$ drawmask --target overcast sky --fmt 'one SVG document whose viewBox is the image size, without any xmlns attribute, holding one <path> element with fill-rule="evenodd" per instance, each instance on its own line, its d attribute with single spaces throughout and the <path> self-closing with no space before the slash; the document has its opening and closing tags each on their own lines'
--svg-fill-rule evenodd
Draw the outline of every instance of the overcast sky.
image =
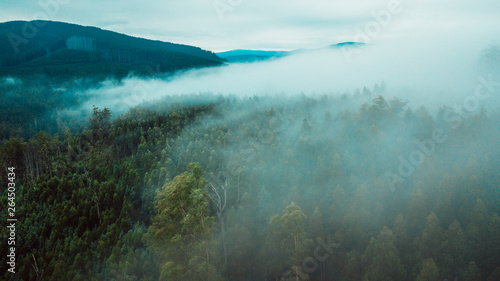
<svg viewBox="0 0 500 281">
<path fill-rule="evenodd" d="M 289 50 L 303 48 L 317 48 L 336 43 L 358 39 L 368 40 L 374 42 L 388 38 L 423 38 L 445 34 L 460 37 L 468 36 L 472 40 L 491 40 L 500 37 L 500 1 L 496 0 L 473 1 L 469 0 L 351 0 L 347 1 L 329 0 L 171 0 L 158 1 L 148 0 L 133 1 L 129 0 L 88 1 L 64 0 L 15 0 L 0 3 L 0 21 L 42 19 L 46 14 L 48 19 L 98 27 L 135 36 L 198 46 L 213 51 L 223 51 L 235 49 Z M 390 13 L 390 19 L 383 17 L 380 23 L 375 24 L 375 14 L 386 14 Z M 358 30 L 372 32 L 370 36 L 362 38 L 356 35 Z"/>
</svg>

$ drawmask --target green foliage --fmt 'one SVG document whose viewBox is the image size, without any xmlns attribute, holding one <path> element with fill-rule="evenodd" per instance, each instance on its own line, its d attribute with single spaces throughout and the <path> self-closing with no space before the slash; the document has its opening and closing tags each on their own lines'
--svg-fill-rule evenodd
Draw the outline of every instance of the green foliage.
<svg viewBox="0 0 500 281">
<path fill-rule="evenodd" d="M 155 205 L 156 213 L 150 228 L 152 244 L 159 252 L 165 261 L 162 266 L 160 280 L 203 280 L 217 280 L 217 271 L 211 261 L 211 244 L 210 239 L 215 229 L 215 220 L 210 214 L 209 199 L 204 190 L 207 183 L 202 168 L 197 162 L 189 165 L 186 172 L 176 177 L 169 183 L 163 186 L 158 192 Z M 165 245 L 169 246 L 165 250 Z"/>
<path fill-rule="evenodd" d="M 68 23 L 45 21 L 14 21 L 0 24 L 0 33 L 6 36 L 0 36 L 0 76 L 32 77 L 34 75 L 44 74 L 52 78 L 62 80 L 76 78 L 90 77 L 101 79 L 112 77 L 120 79 L 132 74 L 143 76 L 150 76 L 165 73 L 171 73 L 184 69 L 219 65 L 223 60 L 210 51 L 206 51 L 196 47 L 133 37 L 93 27 L 86 27 Z M 36 36 L 16 46 L 10 44 L 9 37 L 13 35 L 21 36 L 27 25 L 30 30 L 36 30 Z"/>
<path fill-rule="evenodd" d="M 416 281 L 427 281 L 438 280 L 439 278 L 439 270 L 435 263 L 433 259 L 431 258 L 432 259 L 427 259 L 423 261 L 422 265 L 422 269 L 421 269 L 419 274 L 417 277 Z"/>
<path fill-rule="evenodd" d="M 472 261 L 464 268 L 463 268 L 461 276 L 463 280 L 477 281 L 482 280 L 481 275 L 480 269 L 479 269 L 474 261 Z"/>
<path fill-rule="evenodd" d="M 416 149 L 415 140 L 426 139 L 435 128 L 447 126 L 442 116 L 433 117 L 425 108 L 414 110 L 398 100 L 388 101 L 380 97 L 355 107 L 356 99 L 324 97 L 314 98 L 229 98 L 206 95 L 181 97 L 168 97 L 151 105 L 133 108 L 112 120 L 110 110 L 95 108 L 82 130 L 63 130 L 60 136 L 51 131 L 32 130 L 30 138 L 15 137 L 15 131 L 0 142 L 0 183 L 7 187 L 7 167 L 16 166 L 18 216 L 24 220 L 16 231 L 23 241 L 18 248 L 19 279 L 26 280 L 279 280 L 289 277 L 314 280 L 436 280 L 497 280 L 500 238 L 498 157 L 499 113 L 486 114 L 463 120 L 461 128 L 447 130 L 448 141 L 435 147 L 435 152 L 392 192 L 383 176 L 386 170 L 398 171 L 399 155 L 405 156 Z M 6 272 L 6 248 L 0 248 L 2 272 Z M 7 203 L 7 191 L 2 189 L 0 200 Z M 318 264 L 311 270 L 305 271 L 305 265 Z M 1 212 L 0 220 L 6 221 L 6 213 Z M 327 248 L 335 240 L 341 245 Z M 10 275 L 2 275 L 2 280 L 9 280 Z"/>
<path fill-rule="evenodd" d="M 301 208 L 293 202 L 284 208 L 282 216 L 275 215 L 270 221 L 271 241 L 268 246 L 275 245 L 271 247 L 277 247 L 284 260 L 283 265 L 288 268 L 296 268 L 301 266 L 303 260 L 307 255 L 307 250 L 312 246 L 312 240 L 307 237 L 307 233 L 305 227 L 306 217 Z"/>
<path fill-rule="evenodd" d="M 394 281 L 403 279 L 404 274 L 400 259 L 399 252 L 395 245 L 395 237 L 392 231 L 386 227 L 384 227 L 376 238 L 371 238 L 369 243 L 362 257 L 363 264 L 367 266 L 363 280 L 394 280 Z"/>
<path fill-rule="evenodd" d="M 116 153 L 119 144 L 117 131 L 125 132 L 123 123 L 110 121 L 110 113 L 108 109 L 101 110 L 94 108 L 94 116 L 90 119 L 91 129 L 73 136 L 66 132 L 62 143 L 58 135 L 51 136 L 44 132 L 40 132 L 27 142 L 14 138 L 2 141 L 0 147 L 0 157 L 5 167 L 16 166 L 18 216 L 25 219 L 17 230 L 18 237 L 23 237 L 23 242 L 17 248 L 19 260 L 19 277 L 26 280 L 34 280 L 42 276 L 51 280 L 121 280 L 129 278 L 136 280 L 149 280 L 154 276 L 159 277 L 159 269 L 155 252 L 149 249 L 141 240 L 148 230 L 137 223 L 149 223 L 153 210 L 154 186 L 166 181 L 168 176 L 164 166 L 157 168 L 158 162 L 150 163 L 152 151 L 166 151 L 162 145 L 169 141 L 156 131 L 160 128 L 171 129 L 169 114 L 158 114 L 154 122 L 141 124 L 148 133 L 143 136 L 157 138 L 156 145 L 133 150 L 136 157 L 130 157 L 130 153 L 120 155 Z M 196 115 L 187 116 L 188 112 L 177 111 L 185 121 L 176 125 L 178 131 Z M 0 180 L 7 187 L 6 169 L 1 169 Z M 143 178 L 138 175 L 150 170 L 150 175 Z M 6 192 L 0 196 L 5 201 Z M 172 131 L 170 137 L 176 136 Z M 36 262 L 37 268 L 31 266 Z M 147 183 L 149 188 L 142 187 Z"/>
<path fill-rule="evenodd" d="M 89 121 L 91 133 L 91 137 L 94 143 L 99 141 L 103 141 L 110 133 L 111 129 L 111 113 L 109 109 L 105 108 L 101 110 L 94 106 L 93 111 L 93 115 Z"/>
</svg>

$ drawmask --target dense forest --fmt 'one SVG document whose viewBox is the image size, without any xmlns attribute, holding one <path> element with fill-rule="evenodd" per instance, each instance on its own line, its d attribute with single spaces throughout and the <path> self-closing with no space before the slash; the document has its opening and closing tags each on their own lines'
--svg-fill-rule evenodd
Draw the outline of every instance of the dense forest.
<svg viewBox="0 0 500 281">
<path fill-rule="evenodd" d="M 86 102 L 92 99 L 92 94 L 86 93 L 81 89 L 87 89 L 99 86 L 99 82 L 91 79 L 86 79 L 70 80 L 60 83 L 53 80 L 45 76 L 40 76 L 33 79 L 22 79 L 10 77 L 4 78 L 0 78 L 0 109 L 3 114 L 0 115 L 0 139 L 7 139 L 13 137 L 21 138 L 26 140 L 35 136 L 38 132 L 43 131 L 51 135 L 58 133 L 61 135 L 67 130 L 72 133 L 79 132 L 88 124 L 88 117 L 93 113 L 83 110 L 76 110 Z"/>
<path fill-rule="evenodd" d="M 110 77 L 121 79 L 129 75 L 146 76 L 158 75 L 193 68 L 219 65 L 225 61 L 212 52 L 197 47 L 134 37 L 94 27 L 89 27 L 60 22 L 36 20 L 38 21 L 15 21 L 0 23 L 0 76 L 13 76 L 22 78 L 43 75 L 60 81 L 64 81 L 74 77 L 83 78 L 105 79 Z"/>
<path fill-rule="evenodd" d="M 469 280 L 500 280 L 500 145 L 500 112 L 481 109 L 472 112 L 443 105 L 437 112 L 397 99 L 387 99 L 387 86 L 381 83 L 373 88 L 342 95 L 237 97 L 207 94 L 172 96 L 131 108 L 128 112 L 116 116 L 107 108 L 94 107 L 89 117 L 81 117 L 76 130 L 67 119 L 47 118 L 44 124 L 2 122 L 0 153 L 1 203 L 7 201 L 8 167 L 14 167 L 16 176 L 17 248 L 16 276 L 7 272 L 7 247 L 0 247 L 3 280 L 346 280 Z M 7 221 L 7 213 L 2 211 L 0 220 Z M 2 228 L 2 241 L 9 234 Z"/>
</svg>

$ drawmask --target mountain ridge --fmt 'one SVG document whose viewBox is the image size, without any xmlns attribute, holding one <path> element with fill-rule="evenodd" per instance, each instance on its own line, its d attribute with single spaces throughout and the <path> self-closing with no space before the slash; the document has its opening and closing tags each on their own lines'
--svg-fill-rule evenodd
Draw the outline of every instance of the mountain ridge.
<svg viewBox="0 0 500 281">
<path fill-rule="evenodd" d="M 40 74 L 51 76 L 97 76 L 111 76 L 122 78 L 132 74 L 144 76 L 168 73 L 193 68 L 221 65 L 225 61 L 210 51 L 204 50 L 198 47 L 136 37 L 91 26 L 84 26 L 70 23 L 51 21 L 8 21 L 0 24 L 0 76 L 21 76 Z M 26 32 L 31 28 L 31 33 Z"/>
</svg>

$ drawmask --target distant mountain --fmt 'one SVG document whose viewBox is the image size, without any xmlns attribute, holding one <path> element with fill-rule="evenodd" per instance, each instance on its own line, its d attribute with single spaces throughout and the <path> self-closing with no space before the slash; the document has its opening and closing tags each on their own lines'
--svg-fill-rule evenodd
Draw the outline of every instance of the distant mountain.
<svg viewBox="0 0 500 281">
<path fill-rule="evenodd" d="M 274 51 L 252 50 L 245 50 L 239 49 L 237 50 L 232 50 L 230 51 L 217 53 L 218 56 L 225 59 L 229 62 L 250 62 L 266 60 L 271 58 L 275 58 L 284 56 L 288 55 L 289 51 Z"/>
<path fill-rule="evenodd" d="M 47 21 L 13 21 L 0 24 L 0 76 L 22 76 L 41 74 L 56 77 L 70 77 L 81 76 L 106 77 L 113 76 L 121 79 L 131 73 L 142 76 L 154 74 L 167 73 L 185 69 L 220 65 L 224 60 L 212 52 L 196 47 L 134 37 L 94 27 L 89 27 L 66 23 Z"/>
<path fill-rule="evenodd" d="M 348 47 L 359 47 L 364 45 L 367 43 L 357 42 L 344 42 L 340 43 L 334 44 L 328 46 L 327 48 L 331 48 Z"/>
<path fill-rule="evenodd" d="M 306 52 L 310 51 L 319 50 L 319 49 L 299 49 L 290 51 L 274 51 L 252 50 L 247 50 L 239 49 L 230 51 L 215 53 L 220 57 L 225 59 L 231 63 L 243 63 L 250 62 L 261 61 L 283 57 L 290 55 Z M 343 43 L 333 44 L 328 46 L 320 49 L 347 47 L 358 47 L 364 45 L 364 43 L 354 42 L 341 42 Z"/>
</svg>

